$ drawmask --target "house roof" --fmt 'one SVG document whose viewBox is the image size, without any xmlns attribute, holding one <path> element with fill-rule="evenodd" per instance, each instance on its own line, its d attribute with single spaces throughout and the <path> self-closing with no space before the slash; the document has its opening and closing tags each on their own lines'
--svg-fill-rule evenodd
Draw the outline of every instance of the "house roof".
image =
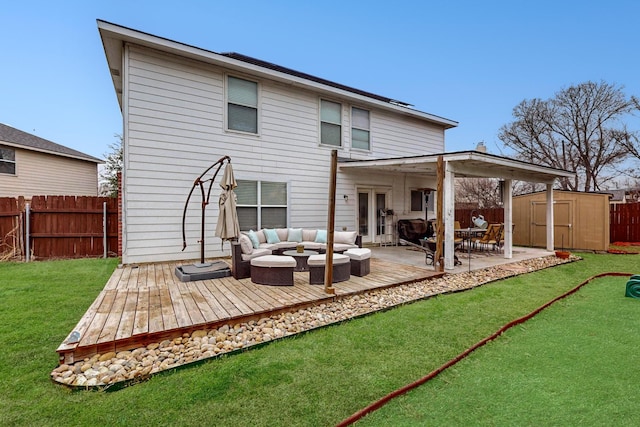
<svg viewBox="0 0 640 427">
<path fill-rule="evenodd" d="M 97 163 L 103 163 L 103 160 L 94 157 L 64 146 L 28 133 L 0 123 L 0 144 L 20 148 L 66 157 Z"/>
<path fill-rule="evenodd" d="M 482 178 L 497 178 L 521 180 L 529 182 L 552 183 L 558 178 L 573 178 L 575 173 L 569 171 L 542 166 L 508 158 L 476 151 L 462 151 L 457 152 L 371 160 L 361 160 L 339 159 L 339 170 L 364 170 L 370 172 L 381 172 L 415 174 L 420 176 L 431 177 L 437 176 L 437 161 L 440 155 L 447 164 L 450 171 L 454 171 L 456 177 Z"/>
<path fill-rule="evenodd" d="M 122 109 L 123 71 L 123 56 L 124 46 L 128 43 L 151 48 L 202 62 L 213 64 L 224 68 L 254 75 L 324 94 L 336 96 L 356 102 L 377 107 L 437 124 L 447 129 L 458 126 L 458 122 L 431 114 L 409 108 L 410 104 L 337 83 L 261 60 L 237 53 L 218 53 L 153 35 L 104 21 L 98 20 L 98 27 L 117 97 Z"/>
</svg>

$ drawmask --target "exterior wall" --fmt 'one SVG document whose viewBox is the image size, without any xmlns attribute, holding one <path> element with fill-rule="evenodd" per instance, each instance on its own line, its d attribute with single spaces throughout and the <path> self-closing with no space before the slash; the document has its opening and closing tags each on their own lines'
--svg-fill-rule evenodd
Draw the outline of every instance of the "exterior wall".
<svg viewBox="0 0 640 427">
<path fill-rule="evenodd" d="M 187 249 L 182 253 L 181 227 L 184 204 L 195 178 L 225 154 L 231 157 L 236 179 L 276 181 L 288 183 L 290 227 L 326 228 L 331 147 L 319 146 L 319 111 L 320 95 L 268 80 L 259 80 L 259 136 L 224 130 L 225 112 L 224 84 L 227 70 L 135 46 L 128 46 L 125 55 L 125 84 L 123 96 L 123 112 L 125 124 L 124 212 L 123 263 L 195 259 L 199 258 L 200 208 L 199 190 L 194 193 L 187 214 Z M 338 149 L 338 157 L 360 159 L 409 156 L 444 151 L 444 127 L 358 104 L 354 104 L 370 111 L 371 151 L 350 150 L 350 128 L 348 120 L 343 120 L 343 147 Z M 338 174 L 336 228 L 356 229 L 356 186 L 368 183 L 387 185 L 393 189 L 393 204 L 402 210 L 407 180 L 401 176 L 372 177 Z M 210 257 L 228 255 L 228 246 L 223 250 L 214 233 L 218 213 L 219 175 L 211 193 L 211 204 L 206 211 L 205 256 Z M 323 98 L 343 103 L 343 117 L 349 117 L 351 104 L 332 96 Z M 354 196 L 347 203 L 342 200 L 342 193 Z M 230 73 L 234 76 L 254 80 L 250 75 Z"/>
<path fill-rule="evenodd" d="M 569 249 L 603 251 L 608 250 L 610 238 L 609 194 L 571 192 L 554 190 L 554 203 L 568 203 L 570 207 L 569 215 L 571 222 L 571 245 L 565 244 L 565 248 Z M 532 205 L 534 202 L 546 206 L 546 196 L 544 192 L 527 195 L 513 197 L 513 221 L 515 225 L 514 234 L 514 245 L 531 246 L 535 239 L 533 233 Z M 564 226 L 562 223 L 563 219 L 558 217 L 558 210 L 554 209 L 554 222 L 556 235 L 554 238 L 556 249 L 560 249 L 561 241 L 557 234 L 563 232 L 559 229 Z"/>
<path fill-rule="evenodd" d="M 60 195 L 97 196 L 98 188 L 98 172 L 96 163 L 12 147 L 15 151 L 16 165 L 16 175 L 10 175 L 0 174 L 0 197 L 14 197 L 23 196 L 28 199 L 35 195 Z"/>
</svg>

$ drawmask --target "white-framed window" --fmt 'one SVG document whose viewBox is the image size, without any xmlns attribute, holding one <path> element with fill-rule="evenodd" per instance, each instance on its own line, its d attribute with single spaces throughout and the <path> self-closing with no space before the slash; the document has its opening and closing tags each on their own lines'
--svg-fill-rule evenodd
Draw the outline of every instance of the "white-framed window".
<svg viewBox="0 0 640 427">
<path fill-rule="evenodd" d="M 282 182 L 257 181 L 247 180 L 237 180 L 238 185 L 235 190 L 237 197 L 237 213 L 241 231 L 258 230 L 262 228 L 287 228 L 287 214 L 288 210 L 287 201 L 287 184 Z"/>
<path fill-rule="evenodd" d="M 0 174 L 16 175 L 15 150 L 9 147 L 0 145 Z"/>
<path fill-rule="evenodd" d="M 410 199 L 410 208 L 411 212 L 424 212 L 426 208 L 426 210 L 431 211 L 435 211 L 435 200 L 436 192 L 432 191 L 426 195 L 422 190 L 415 190 L 411 190 Z"/>
<path fill-rule="evenodd" d="M 351 147 L 357 149 L 370 150 L 370 111 L 355 107 L 352 107 L 351 128 Z"/>
<path fill-rule="evenodd" d="M 227 129 L 232 130 L 256 134 L 258 133 L 258 83 L 251 81 L 231 76 L 227 76 Z"/>
<path fill-rule="evenodd" d="M 320 101 L 321 106 L 320 117 L 320 144 L 327 145 L 341 147 L 342 123 L 342 105 L 336 102 L 325 100 Z"/>
</svg>

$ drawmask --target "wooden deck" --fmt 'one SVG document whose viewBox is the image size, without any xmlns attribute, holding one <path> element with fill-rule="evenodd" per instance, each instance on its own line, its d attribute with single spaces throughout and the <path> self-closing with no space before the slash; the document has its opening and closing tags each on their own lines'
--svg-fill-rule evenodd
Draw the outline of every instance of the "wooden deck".
<svg viewBox="0 0 640 427">
<path fill-rule="evenodd" d="M 347 295 L 361 293 L 371 289 L 388 287 L 438 276 L 433 270 L 371 258 L 371 273 L 365 277 L 351 276 L 350 280 L 334 284 L 335 295 L 325 294 L 323 285 L 309 285 L 309 272 L 294 272 L 294 286 L 268 286 L 255 284 L 249 279 L 236 280 L 232 277 L 189 282 L 181 282 L 174 274 L 175 267 L 186 263 L 149 264 L 137 266 L 126 266 L 116 269 L 102 291 L 72 331 L 79 333 L 79 341 L 72 344 L 62 343 L 57 349 L 60 363 L 72 363 L 95 354 L 132 349 L 199 329 L 211 329 L 227 323 L 238 323 L 339 299 Z"/>
</svg>

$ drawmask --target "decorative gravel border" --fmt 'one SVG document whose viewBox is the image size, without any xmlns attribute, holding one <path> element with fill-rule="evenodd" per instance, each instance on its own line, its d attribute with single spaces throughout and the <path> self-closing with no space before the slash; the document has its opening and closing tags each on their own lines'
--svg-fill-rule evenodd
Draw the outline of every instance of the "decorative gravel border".
<svg viewBox="0 0 640 427">
<path fill-rule="evenodd" d="M 97 354 L 71 365 L 61 364 L 49 374 L 54 383 L 80 390 L 116 390 L 148 379 L 153 375 L 204 362 L 212 358 L 256 348 L 277 339 L 311 331 L 315 329 L 437 295 L 468 290 L 494 281 L 582 259 L 573 255 L 567 259 L 561 259 L 552 255 L 463 273 L 449 274 L 437 278 L 368 291 L 364 293 L 341 297 L 333 302 L 325 303 L 248 322 L 224 325 L 216 329 L 204 329 L 169 340 L 126 351 Z"/>
</svg>

